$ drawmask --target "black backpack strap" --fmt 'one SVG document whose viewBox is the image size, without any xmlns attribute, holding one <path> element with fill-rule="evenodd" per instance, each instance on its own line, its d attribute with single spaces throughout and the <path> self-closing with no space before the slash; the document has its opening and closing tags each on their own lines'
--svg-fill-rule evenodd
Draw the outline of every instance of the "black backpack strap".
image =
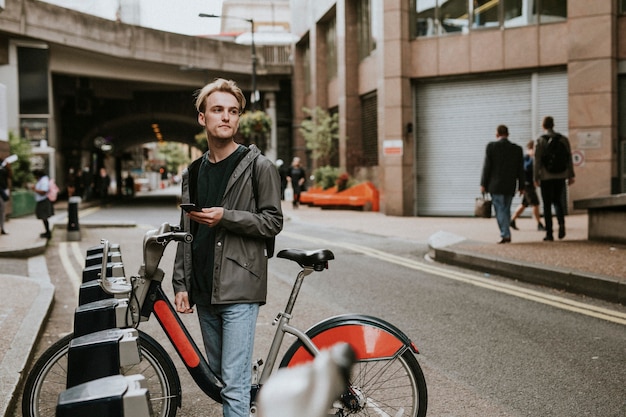
<svg viewBox="0 0 626 417">
<path fill-rule="evenodd" d="M 202 156 L 191 163 L 188 169 L 189 171 L 189 176 L 188 181 L 190 202 L 196 204 L 198 203 L 197 196 L 197 181 L 199 170 L 202 160 L 205 156 L 204 153 Z"/>
</svg>

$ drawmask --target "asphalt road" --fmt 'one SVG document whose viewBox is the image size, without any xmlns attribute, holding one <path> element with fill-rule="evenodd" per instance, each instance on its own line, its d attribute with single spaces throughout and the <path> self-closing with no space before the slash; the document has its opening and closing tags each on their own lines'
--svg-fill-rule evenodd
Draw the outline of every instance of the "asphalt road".
<svg viewBox="0 0 626 417">
<path fill-rule="evenodd" d="M 431 263 L 424 259 L 427 249 L 426 243 L 334 230 L 290 220 L 277 240 L 277 248 L 296 247 L 306 249 L 329 247 L 336 255 L 328 270 L 307 276 L 291 324 L 304 329 L 327 317 L 344 313 L 363 313 L 383 318 L 405 332 L 420 349 L 419 361 L 425 373 L 429 391 L 429 416 L 499 417 L 506 416 L 626 416 L 626 333 L 623 326 L 591 317 L 584 308 L 574 309 L 559 301 L 562 294 L 551 290 L 516 284 L 510 281 Z M 138 227 L 81 229 L 81 242 L 54 241 L 46 255 L 51 276 L 57 288 L 54 310 L 38 347 L 39 352 L 71 330 L 77 283 L 71 280 L 81 272 L 80 254 L 104 238 L 121 245 L 127 275 L 135 272 L 141 264 L 142 233 L 166 221 L 177 223 L 179 214 L 174 200 L 147 200 L 139 205 L 107 208 L 94 211 L 84 219 L 135 220 Z M 273 332 L 272 320 L 285 304 L 298 267 L 288 261 L 275 258 L 270 261 L 269 303 L 260 310 L 254 357 L 264 358 Z M 175 358 L 183 385 L 183 405 L 178 416 L 221 416 L 220 407 L 205 396 L 194 384 L 179 360 Z M 171 354 L 176 355 L 154 319 L 139 328 L 156 337 Z M 171 294 L 169 279 L 174 253 L 173 245 L 167 249 L 161 264 L 166 273 L 164 288 Z M 195 315 L 184 318 L 193 336 L 201 344 Z M 292 342 L 287 337 L 285 347 Z"/>
</svg>

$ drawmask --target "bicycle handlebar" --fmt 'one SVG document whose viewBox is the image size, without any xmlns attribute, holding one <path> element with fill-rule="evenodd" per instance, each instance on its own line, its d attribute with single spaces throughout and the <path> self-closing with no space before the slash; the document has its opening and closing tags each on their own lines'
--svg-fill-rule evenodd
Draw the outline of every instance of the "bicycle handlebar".
<svg viewBox="0 0 626 417">
<path fill-rule="evenodd" d="M 193 241 L 193 235 L 184 231 L 178 226 L 173 226 L 168 223 L 164 223 L 157 229 L 148 231 L 144 236 L 143 250 L 144 267 L 146 277 L 152 277 L 156 271 L 166 246 L 172 241 L 189 243 Z"/>
</svg>

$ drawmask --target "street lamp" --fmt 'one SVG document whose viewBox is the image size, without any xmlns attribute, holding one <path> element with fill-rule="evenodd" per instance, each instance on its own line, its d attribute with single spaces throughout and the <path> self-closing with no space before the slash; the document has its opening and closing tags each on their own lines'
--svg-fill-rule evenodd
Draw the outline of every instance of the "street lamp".
<svg viewBox="0 0 626 417">
<path fill-rule="evenodd" d="M 235 19 L 248 22 L 251 26 L 251 48 L 252 70 L 252 90 L 250 102 L 251 102 L 251 109 L 256 111 L 256 104 L 259 99 L 259 93 L 257 89 L 256 70 L 257 59 L 254 38 L 255 29 L 254 24 L 254 20 L 235 16 L 220 15 L 200 13 L 198 17 L 215 18 L 226 18 Z"/>
</svg>

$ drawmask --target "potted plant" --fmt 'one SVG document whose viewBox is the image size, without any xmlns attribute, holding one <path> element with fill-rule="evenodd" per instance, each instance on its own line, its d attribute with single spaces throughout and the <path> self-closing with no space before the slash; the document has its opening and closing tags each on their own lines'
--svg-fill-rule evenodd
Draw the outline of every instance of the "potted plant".
<svg viewBox="0 0 626 417">
<path fill-rule="evenodd" d="M 30 144 L 27 140 L 16 135 L 12 131 L 9 134 L 9 143 L 10 153 L 17 155 L 18 160 L 11 164 L 11 184 L 10 205 L 8 211 L 11 217 L 18 217 L 34 213 L 35 209 L 35 198 L 33 192 L 26 188 L 28 184 L 34 182 L 34 177 L 31 171 L 31 165 L 30 160 L 32 153 Z"/>
</svg>

